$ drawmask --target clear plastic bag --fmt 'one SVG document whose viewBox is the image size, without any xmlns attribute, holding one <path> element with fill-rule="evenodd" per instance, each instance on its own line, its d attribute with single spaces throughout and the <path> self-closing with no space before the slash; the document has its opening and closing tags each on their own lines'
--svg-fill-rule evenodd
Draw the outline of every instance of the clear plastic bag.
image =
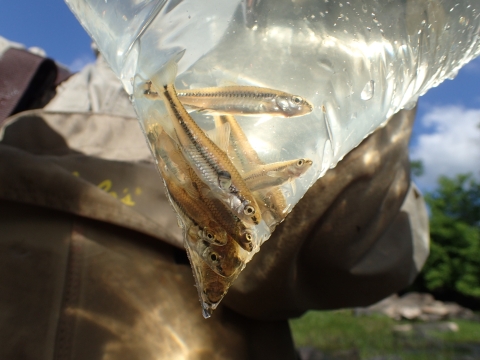
<svg viewBox="0 0 480 360">
<path fill-rule="evenodd" d="M 168 127 L 170 119 L 165 104 L 144 97 L 146 83 L 154 78 L 166 79 L 168 64 L 176 63 L 177 73 L 170 76 L 177 90 L 222 86 L 233 84 L 270 88 L 301 96 L 313 105 L 313 111 L 301 117 L 288 118 L 266 115 L 236 117 L 237 122 L 262 163 L 267 164 L 296 159 L 310 159 L 312 164 L 309 170 L 280 187 L 286 201 L 285 213 L 289 212 L 314 182 L 399 109 L 414 107 L 419 96 L 448 78 L 453 78 L 460 67 L 480 53 L 480 7 L 477 1 L 391 0 L 352 1 L 318 0 L 254 0 L 234 1 L 212 0 L 208 2 L 188 1 L 65 0 L 94 40 L 132 99 L 146 136 L 155 126 Z M 252 227 L 256 239 L 255 250 L 242 255 L 242 265 L 236 275 L 227 279 L 226 289 L 274 229 L 263 222 Z M 215 127 L 212 115 L 194 111 L 189 114 L 203 130 L 211 132 Z M 154 156 L 158 156 L 151 135 L 147 137 Z M 203 270 L 197 268 L 197 281 Z M 247 170 L 238 169 L 243 177 Z"/>
</svg>

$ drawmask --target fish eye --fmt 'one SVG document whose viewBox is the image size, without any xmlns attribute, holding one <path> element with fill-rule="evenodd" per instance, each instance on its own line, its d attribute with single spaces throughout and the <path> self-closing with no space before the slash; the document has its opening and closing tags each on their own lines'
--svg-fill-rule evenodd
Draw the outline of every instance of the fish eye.
<svg viewBox="0 0 480 360">
<path fill-rule="evenodd" d="M 248 205 L 248 206 L 245 207 L 244 212 L 245 215 L 253 215 L 255 214 L 255 210 L 253 206 Z"/>
<path fill-rule="evenodd" d="M 213 240 L 215 236 L 210 232 L 207 231 L 206 235 L 209 240 Z"/>
<path fill-rule="evenodd" d="M 292 99 L 293 102 L 298 105 L 302 103 L 303 101 L 303 99 L 299 96 L 293 96 Z"/>
<path fill-rule="evenodd" d="M 300 167 L 302 167 L 304 164 L 304 160 L 303 159 L 299 159 L 297 162 L 297 166 Z"/>
<path fill-rule="evenodd" d="M 210 255 L 210 258 L 213 262 L 217 262 L 219 259 L 218 255 L 214 252 L 213 251 Z"/>
<path fill-rule="evenodd" d="M 252 241 L 253 240 L 253 236 L 249 233 L 247 233 L 246 236 L 246 240 L 248 241 Z"/>
</svg>

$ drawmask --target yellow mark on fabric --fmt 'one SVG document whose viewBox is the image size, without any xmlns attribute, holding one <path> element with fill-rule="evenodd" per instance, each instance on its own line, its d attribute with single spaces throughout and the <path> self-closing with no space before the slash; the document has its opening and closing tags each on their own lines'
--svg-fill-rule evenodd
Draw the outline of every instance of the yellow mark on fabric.
<svg viewBox="0 0 480 360">
<path fill-rule="evenodd" d="M 130 194 L 128 194 L 121 199 L 119 200 L 123 203 L 129 206 L 134 206 L 135 204 L 135 203 L 131 198 Z"/>
<path fill-rule="evenodd" d="M 105 180 L 101 182 L 101 183 L 97 185 L 98 188 L 107 192 L 112 188 L 112 181 L 108 179 Z"/>
<path fill-rule="evenodd" d="M 114 191 L 110 191 L 112 188 L 113 184 L 111 180 L 110 179 L 106 179 L 97 185 L 98 188 L 107 192 L 108 194 L 117 199 L 119 198 L 118 194 Z M 134 201 L 129 193 L 129 189 L 128 188 L 124 188 L 122 193 L 126 195 L 119 199 L 122 203 L 128 206 L 135 206 L 135 201 Z M 135 194 L 138 195 L 142 193 L 142 192 L 141 188 L 137 187 L 135 189 Z"/>
</svg>

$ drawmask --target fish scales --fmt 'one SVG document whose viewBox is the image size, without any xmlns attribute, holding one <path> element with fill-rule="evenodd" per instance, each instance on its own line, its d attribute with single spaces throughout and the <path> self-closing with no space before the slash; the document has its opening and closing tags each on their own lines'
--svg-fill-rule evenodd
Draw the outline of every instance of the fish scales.
<svg viewBox="0 0 480 360">
<path fill-rule="evenodd" d="M 263 164 L 256 151 L 254 150 L 243 131 L 236 120 L 233 115 L 222 115 L 218 116 L 215 116 L 216 129 L 225 124 L 229 124 L 230 129 L 229 154 L 234 154 L 240 165 L 242 170 L 247 171 L 253 170 L 256 165 Z"/>
<path fill-rule="evenodd" d="M 281 91 L 267 88 L 251 86 L 226 86 L 224 87 L 214 87 L 198 89 L 185 89 L 178 92 L 178 96 L 181 102 L 186 106 L 208 113 L 252 116 L 267 115 L 285 117 L 295 117 L 305 115 L 309 113 L 313 110 L 313 106 L 306 100 L 298 95 L 294 95 Z"/>
<path fill-rule="evenodd" d="M 235 203 L 231 204 L 237 211 L 242 220 L 251 220 L 254 224 L 258 224 L 261 219 L 261 215 L 255 199 L 246 185 L 244 181 L 228 157 L 204 132 L 194 121 L 186 111 L 176 95 L 174 84 L 164 85 L 163 95 L 167 101 L 167 107 L 173 116 L 175 129 L 183 150 L 190 159 L 201 177 L 206 180 L 210 187 L 218 191 L 223 192 L 236 199 Z M 230 182 L 227 189 L 223 188 L 221 178 Z M 192 145 L 194 149 L 192 152 Z"/>
<path fill-rule="evenodd" d="M 262 165 L 244 175 L 244 179 L 251 190 L 254 191 L 274 186 L 278 186 L 290 181 L 290 182 L 304 174 L 309 169 L 312 164 L 312 161 L 308 159 L 296 159 L 273 163 Z"/>
<path fill-rule="evenodd" d="M 227 235 L 225 230 L 213 219 L 209 216 L 208 209 L 200 202 L 189 194 L 184 188 L 190 184 L 180 185 L 177 181 L 167 174 L 164 168 L 165 164 L 161 157 L 158 162 L 162 165 L 160 168 L 171 200 L 178 213 L 182 214 L 182 217 L 187 219 L 193 224 L 188 224 L 187 228 L 192 225 L 202 231 L 202 239 L 210 243 L 221 245 L 225 245 L 227 242 Z"/>
<path fill-rule="evenodd" d="M 248 139 L 233 115 L 221 115 L 215 117 L 216 128 L 225 123 L 230 123 L 230 135 L 231 139 L 230 146 L 233 151 L 234 156 L 239 159 L 240 165 L 245 169 L 254 171 L 260 167 L 264 167 L 265 165 L 251 145 Z M 284 219 L 288 205 L 282 191 L 279 186 L 274 186 L 268 189 L 263 189 L 255 191 L 254 195 L 261 201 L 258 201 L 263 213 L 266 209 L 274 216 L 275 220 L 269 221 L 265 220 L 269 226 L 273 227 Z"/>
<path fill-rule="evenodd" d="M 202 181 L 198 178 L 192 169 L 189 173 L 193 185 L 199 193 L 200 200 L 205 204 L 212 216 L 239 245 L 244 249 L 250 252 L 253 250 L 253 244 L 254 236 L 252 232 L 246 227 L 244 223 L 229 210 L 224 203 L 218 200 L 217 198 L 209 196 L 204 192 L 205 188 Z"/>
</svg>

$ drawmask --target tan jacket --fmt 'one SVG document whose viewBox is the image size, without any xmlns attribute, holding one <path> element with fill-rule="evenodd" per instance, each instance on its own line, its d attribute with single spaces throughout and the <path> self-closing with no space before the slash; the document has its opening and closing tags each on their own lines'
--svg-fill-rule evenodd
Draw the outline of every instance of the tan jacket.
<svg viewBox="0 0 480 360">
<path fill-rule="evenodd" d="M 293 359 L 295 355 L 287 320 L 310 309 L 329 309 L 368 305 L 408 285 L 418 273 L 428 254 L 428 220 L 423 198 L 409 179 L 408 143 L 415 111 L 403 111 L 392 117 L 386 125 L 371 135 L 312 187 L 248 265 L 210 319 L 203 320 L 192 275 L 182 245 L 182 236 L 137 122 L 119 83 L 108 72 L 104 63 L 100 61 L 68 80 L 45 109 L 26 112 L 9 118 L 3 129 L 0 152 L 0 337 L 7 346 L 0 347 L 0 359 Z"/>
</svg>

